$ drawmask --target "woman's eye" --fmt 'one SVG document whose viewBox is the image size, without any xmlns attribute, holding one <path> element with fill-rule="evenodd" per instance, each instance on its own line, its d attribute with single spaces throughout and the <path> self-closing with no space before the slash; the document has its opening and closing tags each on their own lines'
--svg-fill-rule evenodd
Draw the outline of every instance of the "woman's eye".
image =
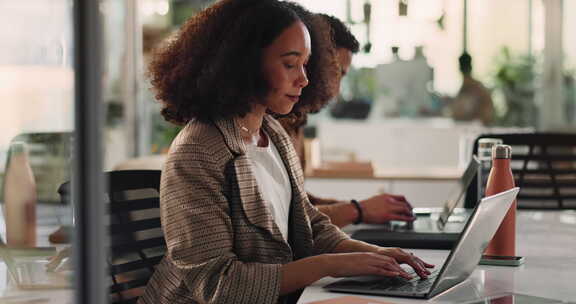
<svg viewBox="0 0 576 304">
<path fill-rule="evenodd" d="M 284 65 L 285 67 L 290 69 L 296 67 L 294 65 L 286 63 L 284 63 Z"/>
</svg>

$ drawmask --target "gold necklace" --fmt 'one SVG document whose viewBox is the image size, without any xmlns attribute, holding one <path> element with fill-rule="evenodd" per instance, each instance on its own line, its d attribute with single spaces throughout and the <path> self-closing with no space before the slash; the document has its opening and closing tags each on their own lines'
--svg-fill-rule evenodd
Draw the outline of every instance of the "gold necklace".
<svg viewBox="0 0 576 304">
<path fill-rule="evenodd" d="M 257 130 L 252 131 L 248 128 L 238 119 L 236 119 L 237 124 L 239 125 L 241 130 L 247 133 L 248 135 L 253 136 L 254 136 L 259 133 L 260 128 L 256 129 Z"/>
</svg>

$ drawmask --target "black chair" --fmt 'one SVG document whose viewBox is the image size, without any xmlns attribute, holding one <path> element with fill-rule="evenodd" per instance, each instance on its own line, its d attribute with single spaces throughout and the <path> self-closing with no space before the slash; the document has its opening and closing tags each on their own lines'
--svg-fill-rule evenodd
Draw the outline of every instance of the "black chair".
<svg viewBox="0 0 576 304">
<path fill-rule="evenodd" d="M 131 304 L 136 302 L 154 271 L 155 266 L 162 260 L 166 251 L 166 244 L 161 227 L 159 207 L 159 188 L 161 171 L 155 170 L 128 170 L 107 172 L 104 176 L 107 180 L 108 189 L 107 193 L 110 217 L 110 255 L 108 259 L 109 272 L 111 280 L 110 290 L 111 304 Z M 61 195 L 69 192 L 69 184 L 65 183 L 59 191 Z"/>
<path fill-rule="evenodd" d="M 576 209 L 576 134 L 552 133 L 520 133 L 516 134 L 488 134 L 479 136 L 474 143 L 473 154 L 477 152 L 479 138 L 501 138 L 504 144 L 512 146 L 512 156 L 511 165 L 516 185 L 521 188 L 518 198 L 518 209 Z M 465 207 L 471 208 L 477 204 L 477 182 L 475 179 L 467 192 Z"/>
</svg>

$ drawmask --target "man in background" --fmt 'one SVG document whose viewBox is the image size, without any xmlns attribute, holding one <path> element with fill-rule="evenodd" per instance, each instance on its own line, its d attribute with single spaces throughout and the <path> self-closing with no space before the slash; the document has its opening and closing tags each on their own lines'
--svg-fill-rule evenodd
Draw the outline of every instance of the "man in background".
<svg viewBox="0 0 576 304">
<path fill-rule="evenodd" d="M 460 70 L 463 76 L 463 83 L 457 95 L 452 102 L 451 107 L 453 119 L 459 121 L 470 121 L 477 120 L 481 121 L 483 125 L 488 125 L 492 122 L 494 113 L 493 104 L 490 92 L 482 83 L 472 77 L 472 57 L 465 51 L 459 58 L 459 62 Z"/>
</svg>

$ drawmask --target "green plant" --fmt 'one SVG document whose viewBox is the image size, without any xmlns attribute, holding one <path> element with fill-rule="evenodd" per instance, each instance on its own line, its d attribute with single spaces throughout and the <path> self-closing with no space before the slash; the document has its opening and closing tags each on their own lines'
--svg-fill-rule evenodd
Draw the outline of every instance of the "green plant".
<svg viewBox="0 0 576 304">
<path fill-rule="evenodd" d="M 518 55 L 512 54 L 510 50 L 506 47 L 503 47 L 496 58 L 496 63 L 497 69 L 495 75 L 495 84 L 500 87 L 507 87 L 511 89 L 521 89 L 533 86 L 533 83 L 536 75 L 535 70 L 536 59 L 534 56 L 526 55 Z"/>
<path fill-rule="evenodd" d="M 495 59 L 495 65 L 496 69 L 492 80 L 496 90 L 499 90 L 504 100 L 503 111 L 496 116 L 496 125 L 511 126 L 533 126 L 536 122 L 536 113 L 534 100 L 535 92 L 535 81 L 537 77 L 537 58 L 533 56 L 521 54 L 513 54 L 507 47 L 503 47 Z"/>
<path fill-rule="evenodd" d="M 182 127 L 174 125 L 164 120 L 162 116 L 158 113 L 154 113 L 151 118 L 153 127 L 151 136 L 152 152 L 155 153 L 161 153 L 165 152 L 169 148 L 172 141 L 176 136 Z"/>
</svg>

